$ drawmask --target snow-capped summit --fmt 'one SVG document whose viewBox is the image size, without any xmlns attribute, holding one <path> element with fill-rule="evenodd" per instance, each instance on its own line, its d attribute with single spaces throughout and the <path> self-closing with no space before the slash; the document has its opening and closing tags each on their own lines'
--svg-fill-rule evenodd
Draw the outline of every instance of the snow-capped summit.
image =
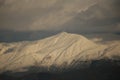
<svg viewBox="0 0 120 80">
<path fill-rule="evenodd" d="M 109 56 L 107 57 L 112 57 L 109 55 L 112 55 L 116 50 L 112 49 L 114 50 L 110 52 L 108 46 L 106 45 L 97 44 L 89 40 L 83 36 L 82 35 L 74 34 L 63 32 L 58 34 L 57 34 L 53 36 L 40 40 L 27 42 L 23 42 L 9 43 L 1 43 L 0 46 L 0 70 L 4 71 L 7 70 L 14 70 L 21 69 L 25 67 L 33 66 L 46 67 L 50 67 L 54 65 L 54 66 L 59 67 L 63 66 L 65 63 L 66 67 L 68 66 L 75 66 L 73 65 L 77 62 L 75 61 L 88 61 L 100 59 Z M 117 46 L 117 50 L 120 47 L 120 46 Z M 118 53 L 120 54 L 119 52 L 115 52 L 118 54 Z M 108 50 L 109 52 L 109 53 L 107 52 Z"/>
</svg>

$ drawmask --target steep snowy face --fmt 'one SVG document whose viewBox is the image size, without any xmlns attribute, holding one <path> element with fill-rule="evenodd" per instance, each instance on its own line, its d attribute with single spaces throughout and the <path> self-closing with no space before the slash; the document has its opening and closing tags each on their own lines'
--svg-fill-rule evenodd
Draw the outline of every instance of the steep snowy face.
<svg viewBox="0 0 120 80">
<path fill-rule="evenodd" d="M 80 35 L 67 33 L 65 32 L 63 32 L 61 33 L 51 37 L 46 38 L 41 40 L 28 42 L 9 43 L 1 43 L 0 46 L 0 70 L 11 70 L 20 69 L 25 67 L 34 66 L 46 67 L 50 67 L 54 65 L 54 66 L 59 67 L 63 66 L 65 63 L 66 67 L 68 66 L 74 66 L 74 64 L 78 64 L 75 62 L 84 61 L 88 61 L 100 59 L 103 57 L 104 57 L 105 51 L 103 51 L 107 49 L 107 46 L 93 43 L 93 42 L 84 37 Z M 112 54 L 112 53 L 113 52 L 109 53 Z"/>
</svg>

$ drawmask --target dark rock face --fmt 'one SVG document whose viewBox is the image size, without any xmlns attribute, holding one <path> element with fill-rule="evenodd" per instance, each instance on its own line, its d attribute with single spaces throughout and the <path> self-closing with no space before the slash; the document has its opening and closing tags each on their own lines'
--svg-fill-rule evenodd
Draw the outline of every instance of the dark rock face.
<svg viewBox="0 0 120 80">
<path fill-rule="evenodd" d="M 63 71 L 65 72 L 55 73 L 49 73 L 51 72 L 45 73 L 32 73 L 22 76 L 11 76 L 11 74 L 8 74 L 11 72 L 5 72 L 0 75 L 0 80 L 120 80 L 120 62 L 119 60 L 115 61 L 114 59 L 114 61 L 110 60 L 95 60 L 97 61 L 92 61 L 92 62 L 89 67 L 85 68 L 81 68 L 77 69 L 79 68 L 75 69 L 75 68 L 71 70 Z M 14 75 L 17 74 L 23 74 L 27 72 L 21 72 L 23 73 L 16 72 L 18 73 L 14 73 Z M 29 72 L 31 69 L 32 68 L 29 68 Z"/>
</svg>

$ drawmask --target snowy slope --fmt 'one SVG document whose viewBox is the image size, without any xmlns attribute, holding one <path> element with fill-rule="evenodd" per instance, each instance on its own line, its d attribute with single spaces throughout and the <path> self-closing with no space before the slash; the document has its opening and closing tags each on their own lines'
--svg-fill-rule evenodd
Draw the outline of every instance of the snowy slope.
<svg viewBox="0 0 120 80">
<path fill-rule="evenodd" d="M 34 66 L 44 67 L 48 67 L 48 68 L 54 65 L 57 67 L 67 67 L 72 66 L 74 67 L 74 65 L 76 62 L 77 61 L 87 61 L 96 60 L 104 58 L 108 58 L 113 59 L 117 56 L 120 56 L 120 50 L 119 52 L 120 46 L 119 42 L 115 42 L 114 44 L 105 44 L 107 45 L 97 44 L 80 35 L 67 33 L 66 32 L 62 32 L 62 33 L 40 40 L 36 41 L 31 41 L 12 43 L 1 43 L 0 46 L 0 71 L 13 70 L 21 69 L 25 67 Z M 65 63 L 65 66 L 64 65 Z"/>
</svg>

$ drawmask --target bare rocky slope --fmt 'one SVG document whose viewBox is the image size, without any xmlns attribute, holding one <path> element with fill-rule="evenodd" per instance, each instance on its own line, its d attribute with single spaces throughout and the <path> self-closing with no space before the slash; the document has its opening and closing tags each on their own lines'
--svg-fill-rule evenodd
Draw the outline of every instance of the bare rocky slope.
<svg viewBox="0 0 120 80">
<path fill-rule="evenodd" d="M 64 32 L 58 34 L 41 40 L 35 41 L 29 41 L 10 43 L 0 43 L 0 72 L 11 71 L 17 71 L 22 72 L 27 70 L 27 67 L 31 67 L 32 66 L 36 67 L 40 67 L 38 71 L 40 72 L 44 71 L 48 71 L 53 72 L 55 68 L 59 68 L 57 69 L 64 68 L 77 68 L 81 67 L 77 65 L 83 64 L 87 61 L 87 65 L 82 66 L 84 67 L 89 66 L 90 63 L 92 63 L 92 61 L 97 60 L 105 59 L 118 60 L 120 55 L 120 50 L 119 52 L 120 46 L 119 40 L 113 43 L 109 43 L 104 45 L 99 43 L 99 44 L 92 42 L 94 41 L 89 40 L 81 35 L 76 34 L 72 34 Z"/>
</svg>

